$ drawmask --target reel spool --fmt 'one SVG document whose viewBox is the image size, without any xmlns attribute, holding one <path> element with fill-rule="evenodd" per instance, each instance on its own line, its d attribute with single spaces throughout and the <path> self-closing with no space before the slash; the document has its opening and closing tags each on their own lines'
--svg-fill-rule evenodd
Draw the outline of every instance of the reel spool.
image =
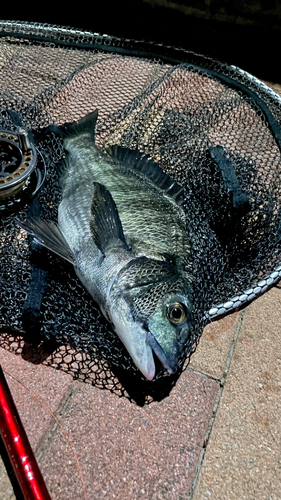
<svg viewBox="0 0 281 500">
<path fill-rule="evenodd" d="M 42 157 L 40 153 L 36 148 L 31 135 L 23 127 L 18 127 L 16 132 L 8 129 L 0 129 L 0 210 L 13 206 L 34 197 L 44 182 L 45 176 L 45 165 Z"/>
</svg>

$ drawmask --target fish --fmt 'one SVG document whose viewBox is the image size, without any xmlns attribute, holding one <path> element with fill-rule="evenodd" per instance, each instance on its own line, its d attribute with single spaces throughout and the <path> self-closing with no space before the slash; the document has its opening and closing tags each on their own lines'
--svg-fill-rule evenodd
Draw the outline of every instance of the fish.
<svg viewBox="0 0 281 500">
<path fill-rule="evenodd" d="M 72 264 L 77 275 L 121 340 L 136 366 L 147 380 L 151 381 L 156 376 L 156 358 L 169 375 L 177 372 L 179 360 L 190 337 L 192 325 L 192 270 L 190 241 L 188 237 L 186 217 L 183 207 L 184 191 L 151 157 L 137 150 L 132 150 L 116 145 L 103 149 L 95 145 L 95 130 L 98 112 L 97 110 L 72 123 L 67 123 L 60 127 L 65 153 L 60 170 L 61 199 L 59 204 L 57 222 L 48 222 L 44 220 L 28 220 L 20 222 L 20 227 L 31 234 L 36 241 Z"/>
</svg>

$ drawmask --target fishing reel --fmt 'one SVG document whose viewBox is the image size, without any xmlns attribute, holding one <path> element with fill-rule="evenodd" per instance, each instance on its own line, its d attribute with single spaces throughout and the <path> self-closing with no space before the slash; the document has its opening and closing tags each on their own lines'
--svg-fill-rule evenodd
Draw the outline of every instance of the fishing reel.
<svg viewBox="0 0 281 500">
<path fill-rule="evenodd" d="M 42 156 L 36 147 L 34 141 L 32 134 L 19 125 L 14 131 L 3 128 L 0 129 L 0 210 L 12 210 L 31 200 L 37 193 L 41 187 L 45 179 L 46 171 L 45 164 Z"/>
</svg>

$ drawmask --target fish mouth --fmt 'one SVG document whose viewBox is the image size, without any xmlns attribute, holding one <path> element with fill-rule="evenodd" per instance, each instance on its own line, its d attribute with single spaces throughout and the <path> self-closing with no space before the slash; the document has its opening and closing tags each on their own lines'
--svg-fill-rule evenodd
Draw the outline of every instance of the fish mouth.
<svg viewBox="0 0 281 500">
<path fill-rule="evenodd" d="M 176 373 L 178 369 L 178 354 L 175 350 L 175 352 L 171 354 L 169 354 L 169 358 L 168 358 L 163 349 L 148 329 L 147 334 L 147 343 L 148 345 L 159 360 L 168 373 L 170 375 Z M 154 367 L 154 376 L 155 374 L 155 365 Z"/>
<path fill-rule="evenodd" d="M 156 356 L 168 373 L 172 374 L 176 372 L 178 367 L 178 350 L 176 346 L 166 354 L 164 350 L 146 325 L 140 322 L 131 322 L 127 321 L 126 317 L 120 320 L 120 316 L 114 312 L 111 315 L 115 330 L 131 357 L 136 366 L 148 381 L 152 381 L 155 376 L 156 371 L 155 362 L 155 356 Z"/>
</svg>

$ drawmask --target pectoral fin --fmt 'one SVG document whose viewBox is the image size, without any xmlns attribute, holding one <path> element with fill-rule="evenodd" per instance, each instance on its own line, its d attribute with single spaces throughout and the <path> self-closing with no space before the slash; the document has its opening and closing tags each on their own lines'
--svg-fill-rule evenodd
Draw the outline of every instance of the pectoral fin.
<svg viewBox="0 0 281 500">
<path fill-rule="evenodd" d="M 130 250 L 126 242 L 122 226 L 116 205 L 110 193 L 104 185 L 98 183 L 94 183 L 95 191 L 91 209 L 92 217 L 90 224 L 91 231 L 94 242 L 104 256 L 113 252 L 115 252 L 121 249 Z"/>
<path fill-rule="evenodd" d="M 61 257 L 66 260 L 72 264 L 75 264 L 75 259 L 67 242 L 59 227 L 55 223 L 49 222 L 42 220 L 29 220 L 27 221 L 18 221 L 19 226 L 33 236 L 35 241 Z"/>
</svg>

